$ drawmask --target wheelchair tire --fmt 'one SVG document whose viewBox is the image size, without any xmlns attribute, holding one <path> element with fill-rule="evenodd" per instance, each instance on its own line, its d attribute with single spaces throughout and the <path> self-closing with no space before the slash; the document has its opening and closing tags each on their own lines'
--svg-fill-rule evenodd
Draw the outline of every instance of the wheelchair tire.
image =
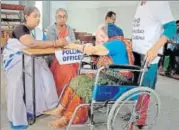
<svg viewBox="0 0 179 130">
<path fill-rule="evenodd" d="M 135 88 L 130 90 L 126 92 L 117 99 L 112 107 L 108 116 L 107 123 L 107 129 L 110 130 L 135 130 L 134 127 L 140 126 L 142 125 L 137 123 L 139 120 L 142 114 L 146 114 L 142 116 L 145 116 L 145 122 L 144 127 L 147 127 L 147 130 L 151 129 L 151 128 L 156 122 L 160 112 L 160 101 L 159 97 L 155 91 L 147 87 L 137 87 Z M 150 108 L 150 104 L 153 100 L 152 101 L 153 97 L 155 100 L 153 101 L 157 101 L 153 104 L 157 107 L 156 108 L 152 107 L 151 109 L 155 108 L 156 112 L 155 114 L 152 110 L 152 113 L 154 113 L 151 117 L 149 114 Z M 122 107 L 126 105 L 130 105 L 130 101 L 131 103 L 132 101 L 132 108 L 130 113 L 128 112 L 125 113 L 127 114 L 122 113 L 122 109 L 125 111 L 126 111 L 124 107 L 124 110 Z M 147 108 L 142 107 L 142 106 L 139 102 L 145 102 L 145 100 L 147 94 L 149 99 L 147 99 L 149 102 Z M 124 116 L 128 115 L 127 116 L 131 115 L 132 116 L 128 117 L 128 120 L 125 120 L 126 117 Z M 119 115 L 119 120 L 116 119 L 117 115 Z M 117 121 L 117 125 L 113 124 L 116 122 L 114 121 Z M 144 108 L 146 110 L 141 110 Z M 141 112 L 142 113 L 141 115 L 139 114 Z M 117 113 L 121 111 L 121 113 Z M 148 119 L 152 117 L 152 119 Z M 151 122 L 147 122 L 151 120 Z M 142 105 L 144 106 L 147 104 Z M 140 99 L 139 97 L 140 94 Z M 121 126 L 116 126 L 119 125 Z M 128 102 L 129 104 L 127 104 Z M 138 111 L 137 109 L 138 107 Z M 121 123 L 120 121 L 121 119 Z M 138 105 L 137 103 L 138 102 Z"/>
</svg>

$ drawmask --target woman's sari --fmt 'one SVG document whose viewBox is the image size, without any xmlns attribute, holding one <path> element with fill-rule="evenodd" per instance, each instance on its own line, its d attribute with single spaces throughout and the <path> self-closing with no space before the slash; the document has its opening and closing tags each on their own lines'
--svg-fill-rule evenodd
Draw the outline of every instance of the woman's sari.
<svg viewBox="0 0 179 130">
<path fill-rule="evenodd" d="M 55 82 L 58 95 L 58 96 L 60 95 L 62 91 L 64 86 L 70 82 L 72 78 L 76 76 L 78 71 L 79 64 L 77 63 L 72 64 L 60 65 L 57 59 L 55 57 L 51 65 L 51 68 L 50 68 L 53 74 Z M 66 38 L 68 34 L 68 31 L 66 27 L 62 29 L 59 33 L 58 38 Z"/>
<path fill-rule="evenodd" d="M 26 91 L 26 104 L 25 106 L 23 98 L 24 95 L 24 91 L 22 79 L 22 51 L 24 48 L 28 48 L 29 47 L 23 45 L 19 40 L 14 38 L 10 38 L 7 42 L 3 52 L 3 63 L 5 71 L 6 86 L 7 108 L 7 115 L 12 129 L 26 129 L 28 126 L 27 118 L 32 116 L 33 111 L 32 84 L 32 77 L 26 75 L 25 81 Z M 44 112 L 43 111 L 54 108 L 58 103 L 58 97 L 56 91 L 55 84 L 53 78 L 53 76 L 44 59 L 40 57 L 39 58 L 35 58 L 35 75 L 36 107 L 36 115 L 42 114 Z M 30 74 L 31 74 L 31 69 L 32 65 L 31 63 L 31 59 L 28 55 L 25 58 L 25 71 Z M 36 29 L 35 33 L 36 35 L 35 36 L 36 40 L 42 40 L 43 35 L 42 31 L 40 31 Z"/>
</svg>

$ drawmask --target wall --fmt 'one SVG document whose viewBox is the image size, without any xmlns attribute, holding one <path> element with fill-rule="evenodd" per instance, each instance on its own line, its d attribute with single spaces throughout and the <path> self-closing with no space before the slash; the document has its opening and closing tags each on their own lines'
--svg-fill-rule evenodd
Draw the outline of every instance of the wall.
<svg viewBox="0 0 179 130">
<path fill-rule="evenodd" d="M 1 0 L 1 3 L 12 4 L 19 4 L 19 1 L 3 1 Z"/>
<path fill-rule="evenodd" d="M 108 10 L 112 10 L 116 12 L 117 14 L 117 22 L 116 22 L 124 31 L 126 36 L 129 37 L 131 36 L 131 25 L 138 1 L 43 1 L 43 28 L 47 28 L 50 24 L 54 23 L 55 19 L 55 15 L 56 9 L 60 8 L 64 8 L 68 10 L 69 18 L 68 22 L 71 26 L 79 31 L 91 32 L 91 33 L 95 32 L 96 28 L 101 24 L 104 22 L 104 18 Z M 179 19 L 179 2 L 177 1 L 171 1 L 170 4 L 173 15 L 175 19 Z M 30 5 L 34 5 L 34 1 L 22 1 L 22 3 L 29 6 Z M 18 1 L 5 1 L 5 3 L 18 3 Z"/>
<path fill-rule="evenodd" d="M 126 7 L 120 6 L 122 7 L 116 7 L 110 8 L 106 7 L 98 8 L 98 12 L 101 14 L 98 21 L 99 24 L 98 25 L 104 21 L 104 17 L 105 17 L 107 11 L 111 10 L 117 13 L 117 15 L 116 24 L 122 28 L 126 37 L 130 37 L 131 35 L 132 25 L 132 21 L 135 11 L 136 7 L 134 6 L 128 6 L 127 10 L 129 11 L 126 11 Z"/>
<path fill-rule="evenodd" d="M 25 1 L 21 0 L 23 1 L 19 1 L 20 3 L 26 6 L 35 6 L 35 1 Z"/>
<path fill-rule="evenodd" d="M 173 17 L 174 15 L 175 20 L 179 20 L 179 1 L 172 1 L 171 3 L 170 1 L 170 6 L 172 11 Z"/>
<path fill-rule="evenodd" d="M 99 17 L 99 12 L 97 10 L 93 9 L 89 9 L 85 10 L 86 9 L 82 9 L 78 8 L 80 9 L 74 11 L 73 9 L 69 9 L 68 12 L 69 10 L 68 14 L 69 12 L 69 20 L 68 20 L 69 22 L 68 23 L 74 28 L 78 31 L 91 32 L 92 34 L 99 25 L 99 20 L 98 20 L 100 16 Z"/>
<path fill-rule="evenodd" d="M 52 24 L 54 20 L 55 10 L 60 7 L 63 7 L 67 9 L 69 15 L 69 19 L 68 22 L 72 27 L 79 31 L 84 31 L 94 33 L 97 27 L 104 22 L 104 18 L 108 10 L 112 10 L 116 12 L 117 14 L 117 20 L 116 24 L 118 24 L 124 31 L 126 36 L 129 37 L 131 36 L 131 26 L 132 21 L 138 2 L 139 1 L 55 1 L 51 2 L 51 22 Z M 171 8 L 173 14 L 175 19 L 179 19 L 179 2 L 177 1 L 172 1 L 174 2 L 170 2 Z"/>
<path fill-rule="evenodd" d="M 65 7 L 63 8 L 67 9 L 69 17 L 68 22 L 70 25 L 71 26 L 79 31 L 82 31 L 94 33 L 97 28 L 100 24 L 103 24 L 105 15 L 108 10 L 112 10 L 116 12 L 120 12 L 120 18 L 118 15 L 117 23 L 123 28 L 127 30 L 128 24 L 130 24 L 132 19 L 133 13 L 129 13 L 131 12 L 135 12 L 132 10 L 135 10 L 135 7 L 132 7 L 138 2 L 134 1 L 129 2 L 123 1 L 99 1 L 52 1 L 50 7 L 51 5 L 51 10 L 50 14 L 51 14 L 50 20 L 50 24 L 52 24 L 55 20 L 54 18 L 55 14 L 55 10 L 60 7 Z M 131 9 L 130 11 L 126 12 L 124 5 L 130 8 Z M 127 17 L 126 18 L 126 13 L 127 13 Z M 123 19 L 123 21 L 119 20 L 122 19 Z M 128 34 L 129 32 L 125 33 Z"/>
<path fill-rule="evenodd" d="M 127 37 L 131 35 L 131 22 L 133 18 L 135 11 L 136 7 L 132 6 L 131 5 L 129 9 L 128 7 L 128 11 L 126 11 L 126 7 L 115 7 L 111 8 L 107 7 L 102 7 L 94 9 L 86 9 L 88 10 L 82 9 L 83 8 L 74 11 L 69 9 L 69 21 L 70 25 L 78 30 L 82 31 L 86 31 L 89 32 L 94 33 L 98 26 L 104 23 L 104 19 L 107 11 L 111 10 L 115 12 L 121 12 L 117 14 L 117 18 L 116 23 L 117 24 L 123 29 Z"/>
<path fill-rule="evenodd" d="M 65 8 L 66 10 L 67 2 L 68 1 L 50 1 L 50 23 L 56 22 L 55 21 L 55 17 L 56 11 L 58 8 Z"/>
<path fill-rule="evenodd" d="M 50 23 L 50 1 L 43 1 L 42 5 L 43 5 L 42 11 L 43 13 L 43 19 L 42 17 L 43 21 L 42 23 L 43 29 L 48 27 L 48 26 Z"/>
</svg>

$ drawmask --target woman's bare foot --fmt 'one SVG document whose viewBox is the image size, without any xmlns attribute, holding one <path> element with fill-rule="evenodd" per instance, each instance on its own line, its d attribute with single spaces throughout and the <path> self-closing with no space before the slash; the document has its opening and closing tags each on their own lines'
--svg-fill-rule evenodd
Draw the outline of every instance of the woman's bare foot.
<svg viewBox="0 0 179 130">
<path fill-rule="evenodd" d="M 64 109 L 60 104 L 58 107 L 50 110 L 44 111 L 43 114 L 48 115 L 54 116 L 58 118 L 61 117 L 64 110 Z"/>
<path fill-rule="evenodd" d="M 63 128 L 67 126 L 68 122 L 67 118 L 63 116 L 64 117 L 62 117 L 59 119 L 53 121 L 48 124 L 52 129 Z"/>
</svg>

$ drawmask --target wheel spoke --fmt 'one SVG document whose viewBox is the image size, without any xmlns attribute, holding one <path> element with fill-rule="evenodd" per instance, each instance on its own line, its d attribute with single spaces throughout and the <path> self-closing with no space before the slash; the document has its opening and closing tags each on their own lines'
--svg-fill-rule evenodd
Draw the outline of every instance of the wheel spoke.
<svg viewBox="0 0 179 130">
<path fill-rule="evenodd" d="M 148 88 L 138 87 L 140 88 L 135 88 L 130 90 L 122 95 L 113 105 L 108 117 L 109 118 L 108 121 L 107 126 L 108 124 L 108 130 L 127 130 L 131 129 L 131 125 L 137 125 L 137 122 L 140 117 L 145 117 L 147 122 L 147 126 L 152 126 L 155 122 L 159 112 L 160 105 L 160 101 L 157 94 L 152 90 Z M 125 109 L 126 104 L 128 104 L 127 107 L 130 110 L 126 112 L 127 109 Z M 136 102 L 133 104 L 134 99 Z M 132 106 L 130 106 L 130 103 L 132 103 Z M 135 98 L 137 97 L 138 99 Z"/>
</svg>

